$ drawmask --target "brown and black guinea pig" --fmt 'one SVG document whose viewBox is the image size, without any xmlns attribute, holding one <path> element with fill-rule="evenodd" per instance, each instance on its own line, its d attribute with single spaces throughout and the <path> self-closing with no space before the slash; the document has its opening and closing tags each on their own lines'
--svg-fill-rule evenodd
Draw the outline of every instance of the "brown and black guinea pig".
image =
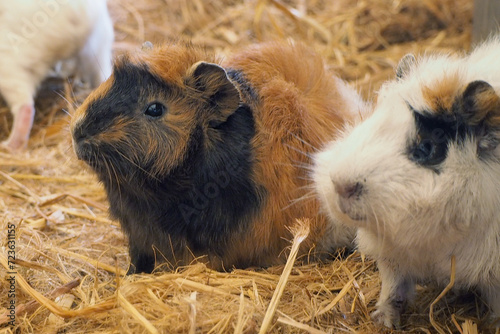
<svg viewBox="0 0 500 334">
<path fill-rule="evenodd" d="M 331 252 L 338 248 L 352 245 L 355 231 L 328 220 L 312 194 L 312 180 L 309 175 L 311 163 L 310 155 L 335 138 L 342 127 L 353 122 L 367 107 L 359 95 L 342 81 L 326 72 L 322 59 L 306 47 L 290 43 L 270 43 L 251 46 L 224 61 L 198 47 L 178 42 L 126 55 L 116 60 L 112 76 L 93 92 L 78 109 L 72 118 L 71 131 L 76 155 L 93 169 L 104 186 L 109 200 L 111 216 L 119 220 L 128 238 L 131 263 L 129 273 L 150 272 L 159 264 L 165 263 L 173 267 L 190 264 L 195 258 L 218 270 L 283 263 L 286 258 L 286 249 L 292 236 L 288 228 L 302 217 L 311 218 L 311 233 L 303 245 L 302 254 Z"/>
</svg>

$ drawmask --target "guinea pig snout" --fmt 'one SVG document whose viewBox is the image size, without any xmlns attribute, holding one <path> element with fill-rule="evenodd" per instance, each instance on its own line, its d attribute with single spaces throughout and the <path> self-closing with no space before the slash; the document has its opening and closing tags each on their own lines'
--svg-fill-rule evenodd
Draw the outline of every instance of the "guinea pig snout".
<svg viewBox="0 0 500 334">
<path fill-rule="evenodd" d="M 338 201 L 338 206 L 341 212 L 347 215 L 354 220 L 360 220 L 364 218 L 364 215 L 361 209 L 361 205 L 360 201 L 361 197 L 365 191 L 363 183 L 355 181 L 356 182 L 339 182 L 333 181 L 335 191 L 338 196 L 337 203 Z"/>
<path fill-rule="evenodd" d="M 89 162 L 93 156 L 91 146 L 89 142 L 90 134 L 81 126 L 75 126 L 71 131 L 73 142 L 73 147 L 77 158 L 84 161 Z"/>
<path fill-rule="evenodd" d="M 82 126 L 75 126 L 72 130 L 72 137 L 75 144 L 83 141 L 88 137 L 88 133 L 85 131 L 84 130 Z"/>
</svg>

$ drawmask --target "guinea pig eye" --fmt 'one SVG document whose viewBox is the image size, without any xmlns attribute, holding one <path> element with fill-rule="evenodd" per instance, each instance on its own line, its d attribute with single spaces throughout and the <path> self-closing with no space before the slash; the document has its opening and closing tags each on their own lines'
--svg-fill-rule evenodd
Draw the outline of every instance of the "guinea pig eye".
<svg viewBox="0 0 500 334">
<path fill-rule="evenodd" d="M 145 110 L 144 113 L 149 116 L 155 118 L 162 116 L 165 112 L 166 111 L 166 107 L 163 104 L 156 102 L 149 105 L 148 106 Z"/>
<path fill-rule="evenodd" d="M 447 156 L 449 143 L 452 139 L 455 131 L 453 127 L 454 123 L 442 118 L 434 115 L 418 112 L 408 104 L 409 109 L 412 111 L 415 119 L 416 137 L 410 142 L 407 153 L 410 160 L 424 167 L 426 167 L 438 173 L 440 169 L 439 165 L 445 160 Z"/>
<path fill-rule="evenodd" d="M 409 156 L 410 160 L 424 167 L 430 168 L 432 170 L 439 173 L 438 165 L 442 163 L 446 159 L 447 153 L 447 141 L 436 141 L 431 138 L 427 138 L 418 140 L 410 147 Z"/>
<path fill-rule="evenodd" d="M 435 151 L 435 144 L 430 140 L 424 140 L 417 143 L 412 153 L 412 157 L 415 162 L 424 163 L 432 158 L 433 155 Z"/>
</svg>

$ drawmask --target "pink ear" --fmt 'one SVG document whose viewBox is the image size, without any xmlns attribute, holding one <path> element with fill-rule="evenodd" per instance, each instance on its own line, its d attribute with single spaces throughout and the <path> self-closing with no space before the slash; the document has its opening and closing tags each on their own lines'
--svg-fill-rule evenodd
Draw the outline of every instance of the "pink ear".
<svg viewBox="0 0 500 334">
<path fill-rule="evenodd" d="M 12 129 L 9 137 L 6 142 L 3 143 L 9 150 L 14 151 L 20 150 L 26 148 L 33 122 L 35 112 L 33 104 L 22 104 L 17 111 L 13 110 L 14 120 Z"/>
</svg>

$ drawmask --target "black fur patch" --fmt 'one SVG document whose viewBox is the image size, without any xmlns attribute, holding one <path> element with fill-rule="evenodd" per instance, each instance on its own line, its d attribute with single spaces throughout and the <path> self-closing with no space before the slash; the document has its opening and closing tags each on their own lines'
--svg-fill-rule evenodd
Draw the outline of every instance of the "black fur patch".
<svg viewBox="0 0 500 334">
<path fill-rule="evenodd" d="M 257 93 L 248 81 L 244 73 L 241 71 L 233 69 L 228 69 L 227 72 L 228 77 L 237 84 L 240 91 L 242 91 L 243 95 L 247 97 L 252 101 L 257 101 L 259 100 L 259 96 Z"/>
<path fill-rule="evenodd" d="M 418 111 L 408 105 L 413 114 L 417 131 L 417 137 L 408 144 L 407 154 L 411 160 L 418 164 L 431 169 L 439 174 L 439 166 L 447 157 L 450 142 L 462 143 L 469 134 L 469 130 L 463 121 L 458 115 L 446 113 L 433 114 L 427 111 Z"/>
<path fill-rule="evenodd" d="M 150 179 L 146 182 L 141 181 L 134 185 L 121 186 L 105 180 L 113 215 L 121 221 L 123 227 L 129 236 L 131 245 L 138 243 L 144 245 L 134 247 L 142 250 L 139 257 L 143 260 L 154 245 L 171 263 L 176 264 L 175 251 L 186 247 L 197 256 L 209 254 L 221 257 L 226 251 L 227 244 L 230 238 L 236 238 L 247 230 L 265 195 L 265 189 L 256 185 L 252 180 L 253 154 L 249 143 L 254 134 L 253 118 L 250 111 L 246 107 L 242 107 L 218 128 L 224 139 L 208 152 L 203 152 L 201 131 L 192 136 L 191 150 L 183 164 L 160 181 Z M 138 269 L 142 267 L 135 259 L 131 259 Z M 143 179 L 148 177 L 139 173 L 138 178 Z M 242 267 L 251 263 L 241 263 Z M 142 239 L 148 240 L 145 245 Z"/>
<path fill-rule="evenodd" d="M 236 232 L 245 231 L 256 210 L 260 205 L 264 191 L 263 187 L 256 186 L 253 180 L 253 169 L 254 157 L 250 143 L 255 133 L 254 122 L 251 111 L 247 106 L 242 106 L 223 123 L 218 126 L 216 130 L 223 136 L 223 140 L 217 143 L 210 151 L 199 155 L 190 162 L 195 168 L 193 172 L 194 181 L 188 194 L 179 203 L 178 208 L 187 229 L 189 242 L 193 250 L 202 252 L 207 249 L 220 255 L 224 254 L 224 247 L 229 236 Z"/>
<path fill-rule="evenodd" d="M 169 87 L 162 81 L 158 78 L 154 77 L 147 69 L 146 65 L 141 66 L 130 64 L 124 64 L 114 70 L 115 83 L 111 87 L 105 98 L 97 101 L 89 105 L 87 112 L 88 117 L 101 120 L 103 122 L 109 123 L 113 121 L 115 117 L 121 114 L 131 115 L 135 112 L 135 108 L 143 95 L 149 91 L 168 91 Z M 102 129 L 94 123 L 89 129 L 94 128 L 96 132 Z M 104 119 L 100 119 L 104 116 L 108 116 Z"/>
</svg>

